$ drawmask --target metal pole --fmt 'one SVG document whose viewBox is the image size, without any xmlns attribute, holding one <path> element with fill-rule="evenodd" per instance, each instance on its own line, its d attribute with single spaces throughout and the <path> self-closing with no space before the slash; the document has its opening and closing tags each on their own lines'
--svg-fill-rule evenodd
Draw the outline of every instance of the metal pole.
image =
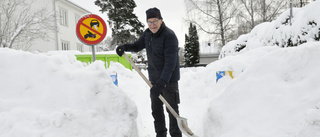
<svg viewBox="0 0 320 137">
<path fill-rule="evenodd" d="M 292 20 L 293 16 L 292 9 L 292 0 L 290 0 L 290 27 L 292 24 Z"/>
<path fill-rule="evenodd" d="M 96 45 L 92 45 L 92 50 L 93 62 L 97 61 L 96 60 L 95 46 Z"/>
</svg>

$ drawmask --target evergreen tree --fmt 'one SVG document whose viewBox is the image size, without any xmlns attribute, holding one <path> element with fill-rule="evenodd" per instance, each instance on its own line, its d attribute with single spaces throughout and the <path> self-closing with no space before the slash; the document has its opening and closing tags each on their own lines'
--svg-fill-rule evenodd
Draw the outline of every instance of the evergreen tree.
<svg viewBox="0 0 320 137">
<path fill-rule="evenodd" d="M 199 48 L 199 38 L 197 32 L 197 30 L 196 26 L 191 23 L 190 22 L 189 32 L 189 36 L 187 35 L 185 35 L 185 55 L 184 55 L 186 63 L 187 66 L 191 66 L 196 64 L 199 63 L 200 58 L 199 53 L 200 49 Z"/>
<path fill-rule="evenodd" d="M 190 52 L 191 51 L 191 47 L 189 38 L 187 34 L 185 34 L 185 49 L 184 47 L 185 53 L 184 55 L 185 59 L 185 65 L 190 66 L 191 66 L 191 59 L 190 59 L 192 55 Z"/>
<path fill-rule="evenodd" d="M 112 32 L 112 36 L 111 45 L 113 49 L 116 45 L 119 45 L 137 40 L 139 36 L 143 34 L 144 25 L 139 21 L 137 17 L 133 12 L 134 8 L 136 7 L 136 3 L 132 0 L 96 0 L 94 4 L 98 6 L 102 9 L 100 10 L 102 13 L 106 12 L 109 18 L 108 22 L 110 27 L 111 27 Z"/>
</svg>

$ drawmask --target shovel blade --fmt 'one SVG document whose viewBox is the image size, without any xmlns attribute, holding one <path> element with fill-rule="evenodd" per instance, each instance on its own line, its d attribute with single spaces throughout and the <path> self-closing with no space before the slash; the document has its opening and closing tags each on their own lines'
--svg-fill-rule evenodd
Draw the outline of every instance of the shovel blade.
<svg viewBox="0 0 320 137">
<path fill-rule="evenodd" d="M 178 126 L 181 132 L 188 137 L 199 137 L 197 136 L 192 132 L 188 126 L 187 121 L 187 119 L 182 117 L 178 117 L 176 118 L 177 120 Z"/>
</svg>

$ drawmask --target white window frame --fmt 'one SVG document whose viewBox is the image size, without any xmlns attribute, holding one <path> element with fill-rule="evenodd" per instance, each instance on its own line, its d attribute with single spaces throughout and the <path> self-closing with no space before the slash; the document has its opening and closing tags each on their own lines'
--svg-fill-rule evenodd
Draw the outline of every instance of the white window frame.
<svg viewBox="0 0 320 137">
<path fill-rule="evenodd" d="M 77 43 L 77 50 L 81 52 L 83 52 L 83 44 Z"/>
<path fill-rule="evenodd" d="M 77 24 L 80 19 L 81 16 L 77 14 L 75 14 L 75 24 Z"/>
<path fill-rule="evenodd" d="M 60 8 L 60 24 L 64 26 L 68 26 L 68 11 L 65 9 L 60 7 L 59 10 Z"/>
<path fill-rule="evenodd" d="M 64 50 L 70 50 L 70 42 L 62 40 L 61 43 L 61 49 Z"/>
</svg>

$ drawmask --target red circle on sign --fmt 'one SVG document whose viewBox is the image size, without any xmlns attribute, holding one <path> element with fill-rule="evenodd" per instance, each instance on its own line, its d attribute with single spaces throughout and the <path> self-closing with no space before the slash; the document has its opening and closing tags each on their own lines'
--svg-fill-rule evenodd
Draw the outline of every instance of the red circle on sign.
<svg viewBox="0 0 320 137">
<path fill-rule="evenodd" d="M 104 21 L 100 16 L 93 14 L 87 14 L 89 15 L 84 15 L 78 22 L 76 28 L 76 32 L 77 36 L 81 42 L 82 40 L 82 42 L 90 45 L 94 45 L 99 43 L 105 38 L 107 31 L 106 23 Z M 103 28 L 103 32 L 101 35 L 100 33 L 98 34 L 94 34 L 94 38 L 95 36 L 96 35 L 100 35 L 100 38 L 94 41 L 90 41 L 85 38 L 87 36 L 83 36 L 80 31 L 80 27 L 83 26 L 93 31 L 94 32 L 95 32 L 94 29 L 92 29 L 89 27 L 83 24 L 83 21 L 87 19 L 88 18 L 93 18 L 101 23 L 101 24 Z"/>
</svg>

